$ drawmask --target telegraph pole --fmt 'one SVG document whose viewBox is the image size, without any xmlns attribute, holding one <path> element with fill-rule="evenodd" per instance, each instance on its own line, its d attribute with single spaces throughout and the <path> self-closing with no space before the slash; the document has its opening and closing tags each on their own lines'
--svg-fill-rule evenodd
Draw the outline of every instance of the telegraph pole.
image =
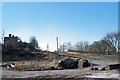
<svg viewBox="0 0 120 80">
<path fill-rule="evenodd" d="M 58 37 L 56 37 L 57 45 L 57 53 L 58 51 Z"/>
</svg>

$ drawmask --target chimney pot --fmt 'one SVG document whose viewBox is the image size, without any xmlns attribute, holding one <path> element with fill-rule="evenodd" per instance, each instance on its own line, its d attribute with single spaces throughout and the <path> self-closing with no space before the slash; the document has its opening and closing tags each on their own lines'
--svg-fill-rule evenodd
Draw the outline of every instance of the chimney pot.
<svg viewBox="0 0 120 80">
<path fill-rule="evenodd" d="M 11 37 L 11 34 L 9 34 L 9 37 Z"/>
</svg>

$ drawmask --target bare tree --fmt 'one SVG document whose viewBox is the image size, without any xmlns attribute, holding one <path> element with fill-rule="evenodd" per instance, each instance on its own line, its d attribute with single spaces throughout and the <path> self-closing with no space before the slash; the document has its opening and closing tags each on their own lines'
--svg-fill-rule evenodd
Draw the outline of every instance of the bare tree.
<svg viewBox="0 0 120 80">
<path fill-rule="evenodd" d="M 31 36 L 33 37 L 30 37 L 30 42 L 32 46 L 32 47 L 37 48 L 38 48 L 38 42 L 35 36 Z"/>
<path fill-rule="evenodd" d="M 116 48 L 116 52 L 120 53 L 120 32 L 118 32 L 114 34 L 115 38 L 116 38 L 116 42 L 115 46 Z"/>
<path fill-rule="evenodd" d="M 75 44 L 73 48 L 73 50 L 76 50 L 82 52 L 88 52 L 101 53 L 105 54 L 106 53 L 117 53 L 115 52 L 120 53 L 120 32 L 114 32 L 106 34 L 105 38 L 104 36 L 100 41 L 94 41 L 90 46 L 88 41 L 80 41 L 76 43 Z M 68 43 L 68 48 L 71 48 L 71 43 Z"/>
<path fill-rule="evenodd" d="M 73 48 L 72 44 L 70 43 L 72 42 L 68 42 L 67 44 L 67 48 L 68 50 L 72 50 Z"/>
<path fill-rule="evenodd" d="M 92 48 L 92 52 L 100 53 L 101 52 L 101 48 L 100 41 L 95 41 L 91 44 Z"/>
<path fill-rule="evenodd" d="M 87 41 L 80 41 L 76 43 L 75 46 L 77 51 L 84 52 L 88 51 L 89 46 L 89 42 Z"/>
<path fill-rule="evenodd" d="M 63 51 L 67 50 L 67 44 L 66 43 L 62 43 L 64 44 L 60 45 L 61 51 Z"/>
<path fill-rule="evenodd" d="M 89 42 L 88 41 L 84 41 L 83 46 L 84 52 L 88 52 L 89 50 Z"/>
<path fill-rule="evenodd" d="M 105 39 L 109 44 L 108 48 L 109 46 L 109 51 L 112 52 L 118 52 L 118 49 L 119 39 L 120 41 L 118 33 L 109 33 L 104 37 L 104 41 Z"/>
<path fill-rule="evenodd" d="M 77 51 L 82 51 L 83 43 L 84 42 L 79 41 L 81 42 L 77 42 L 75 45 Z"/>
<path fill-rule="evenodd" d="M 104 38 L 99 41 L 96 41 L 92 43 L 89 47 L 90 49 L 89 50 L 93 52 L 100 53 L 114 53 L 119 52 L 119 47 L 120 43 L 119 45 L 120 38 L 120 34 L 118 33 L 108 33 Z"/>
</svg>

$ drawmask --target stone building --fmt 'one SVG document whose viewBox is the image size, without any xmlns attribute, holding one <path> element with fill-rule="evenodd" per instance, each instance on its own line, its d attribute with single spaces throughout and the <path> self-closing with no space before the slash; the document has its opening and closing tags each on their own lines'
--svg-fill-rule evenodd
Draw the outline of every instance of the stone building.
<svg viewBox="0 0 120 80">
<path fill-rule="evenodd" d="M 18 46 L 18 37 L 11 34 L 9 34 L 9 37 L 4 37 L 4 43 L 5 47 L 6 47 L 10 46 L 15 48 L 16 47 Z"/>
</svg>

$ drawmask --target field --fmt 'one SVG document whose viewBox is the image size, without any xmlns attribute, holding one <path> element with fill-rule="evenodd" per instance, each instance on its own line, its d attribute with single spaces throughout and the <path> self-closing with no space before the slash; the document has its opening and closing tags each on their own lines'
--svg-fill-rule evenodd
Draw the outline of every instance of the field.
<svg viewBox="0 0 120 80">
<path fill-rule="evenodd" d="M 58 61 L 38 61 L 40 62 L 36 61 L 13 61 L 11 62 L 16 64 L 16 67 L 10 69 L 10 70 L 19 71 L 33 71 L 36 70 L 34 71 L 48 70 L 52 67 L 56 68 L 58 63 Z"/>
<path fill-rule="evenodd" d="M 54 67 L 56 69 L 58 65 L 59 61 L 66 57 L 70 57 L 84 59 L 82 60 L 86 59 L 89 60 L 90 63 L 98 64 L 102 66 L 105 66 L 111 64 L 115 64 L 119 62 L 119 58 L 118 60 L 119 56 L 118 58 L 119 55 L 106 55 L 100 54 L 102 55 L 98 54 L 83 53 L 73 52 L 60 52 L 59 54 L 57 53 L 51 52 L 47 53 L 49 52 L 45 52 L 43 53 L 47 56 L 43 57 L 45 58 L 41 60 L 41 58 L 39 61 L 35 60 L 30 60 L 18 61 L 14 61 L 4 62 L 7 63 L 15 63 L 16 67 L 15 65 L 15 68 L 10 68 L 10 70 L 14 70 L 15 72 L 15 70 L 20 71 L 36 71 L 47 70 L 51 70 L 51 67 Z"/>
<path fill-rule="evenodd" d="M 71 78 L 73 80 L 76 78 L 83 78 L 83 79 L 81 80 L 88 80 L 89 77 L 89 79 L 92 78 L 107 78 L 109 80 L 110 77 L 110 80 L 116 80 L 114 79 L 118 80 L 119 76 L 119 72 L 115 70 L 109 71 L 91 71 L 90 69 L 91 67 L 86 68 L 82 68 L 63 70 L 57 70 L 58 65 L 59 61 L 60 60 L 66 57 L 71 57 L 84 59 L 88 59 L 91 63 L 98 64 L 101 66 L 105 66 L 109 64 L 113 64 L 118 63 L 118 55 L 102 55 L 86 53 L 82 54 L 84 53 L 68 52 L 63 52 L 58 54 L 53 52 L 48 53 L 50 54 L 46 53 L 43 53 L 48 55 L 43 59 L 38 61 L 34 60 L 22 61 L 15 61 L 5 62 L 8 63 L 15 63 L 16 66 L 13 68 L 8 69 L 10 70 L 3 69 L 3 76 L 2 74 L 3 80 L 9 80 L 6 78 L 12 79 L 17 78 L 19 80 L 19 78 L 22 78 L 24 80 L 35 78 L 39 80 L 39 79 L 48 78 L 59 78 L 57 79 L 62 78 Z M 87 78 L 85 79 L 83 77 Z"/>
</svg>

